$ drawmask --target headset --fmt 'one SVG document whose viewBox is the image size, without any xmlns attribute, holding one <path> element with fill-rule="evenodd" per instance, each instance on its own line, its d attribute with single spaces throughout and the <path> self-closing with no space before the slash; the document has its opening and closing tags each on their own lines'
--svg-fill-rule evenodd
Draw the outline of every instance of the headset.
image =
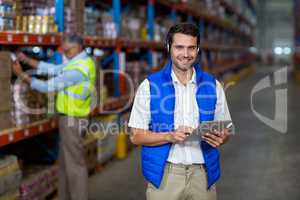
<svg viewBox="0 0 300 200">
<path fill-rule="evenodd" d="M 170 53 L 171 49 L 172 36 L 173 36 L 170 32 L 171 28 L 167 34 L 165 42 L 165 44 L 167 51 L 168 55 Z M 197 35 L 197 41 L 198 39 L 197 43 L 198 41 L 197 45 L 198 49 L 197 47 L 197 52 L 201 51 L 200 50 L 200 32 L 198 37 Z"/>
</svg>

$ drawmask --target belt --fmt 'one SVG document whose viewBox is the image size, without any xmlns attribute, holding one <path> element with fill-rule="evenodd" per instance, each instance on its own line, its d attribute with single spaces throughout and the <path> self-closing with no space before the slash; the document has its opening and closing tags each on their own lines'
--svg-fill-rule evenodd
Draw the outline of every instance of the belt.
<svg viewBox="0 0 300 200">
<path fill-rule="evenodd" d="M 70 116 L 63 113 L 58 113 L 58 116 L 65 117 L 73 118 L 78 119 L 87 119 L 90 117 L 88 116 Z"/>
<path fill-rule="evenodd" d="M 172 167 L 181 168 L 188 170 L 188 169 L 195 168 L 205 169 L 205 165 L 203 164 L 198 163 L 192 164 L 187 164 L 189 165 L 179 163 L 179 164 L 172 163 L 167 161 L 167 162 L 166 164 Z"/>
</svg>

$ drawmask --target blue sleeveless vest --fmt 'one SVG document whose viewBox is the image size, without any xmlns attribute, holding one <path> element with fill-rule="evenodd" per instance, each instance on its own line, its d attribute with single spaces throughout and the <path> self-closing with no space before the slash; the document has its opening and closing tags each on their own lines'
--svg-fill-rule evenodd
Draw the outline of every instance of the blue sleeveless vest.
<svg viewBox="0 0 300 200">
<path fill-rule="evenodd" d="M 148 76 L 148 78 L 150 85 L 150 104 L 151 118 L 149 126 L 149 130 L 156 132 L 167 132 L 174 131 L 174 120 L 175 98 L 175 88 L 174 88 L 171 76 L 172 68 L 172 62 L 170 61 L 159 71 Z M 148 182 L 152 183 L 155 187 L 159 188 L 164 174 L 164 170 L 171 146 L 171 143 L 158 146 L 142 146 L 141 154 L 142 160 L 142 171 L 145 178 Z M 210 121 L 214 120 L 214 114 L 216 103 L 216 81 L 214 77 L 202 71 L 199 64 L 194 66 L 196 72 L 197 88 L 196 98 L 199 109 L 199 122 L 204 121 Z M 219 153 L 217 149 L 202 141 L 199 148 L 202 148 L 207 176 L 208 188 L 214 184 L 218 180 L 220 176 Z"/>
</svg>

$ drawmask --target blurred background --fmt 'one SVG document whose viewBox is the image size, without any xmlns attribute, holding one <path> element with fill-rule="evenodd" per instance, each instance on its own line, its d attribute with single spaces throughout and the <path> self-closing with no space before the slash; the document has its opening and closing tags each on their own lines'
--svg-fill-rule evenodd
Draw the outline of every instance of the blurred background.
<svg viewBox="0 0 300 200">
<path fill-rule="evenodd" d="M 142 176 L 140 162 L 140 147 L 133 145 L 129 140 L 127 125 L 135 91 L 148 74 L 161 69 L 167 60 L 167 55 L 164 42 L 167 31 L 176 22 L 193 22 L 199 27 L 201 38 L 201 50 L 198 57 L 202 69 L 211 73 L 223 84 L 232 118 L 236 128 L 236 133 L 226 145 L 220 147 L 221 155 L 222 176 L 217 186 L 219 200 L 245 200 L 249 199 L 262 200 L 300 200 L 300 173 L 298 167 L 300 163 L 300 141 L 298 117 L 300 113 L 300 57 L 297 49 L 300 44 L 300 0 L 129 0 L 103 0 L 99 1 L 85 0 L 0 0 L 0 186 L 0 200 L 28 200 L 57 199 L 57 161 L 59 137 L 57 115 L 55 108 L 55 93 L 42 94 L 32 90 L 30 86 L 13 75 L 11 69 L 13 54 L 20 52 L 39 60 L 57 64 L 66 62 L 61 49 L 62 35 L 66 33 L 78 33 L 84 37 L 85 50 L 94 60 L 97 66 L 97 79 L 95 94 L 96 105 L 89 118 L 94 125 L 84 139 L 85 154 L 90 176 L 89 187 L 90 198 L 94 200 L 136 200 L 145 199 L 146 183 Z M 42 110 L 40 114 L 28 113 L 24 106 L 29 108 Z M 30 66 L 22 65 L 23 69 L 28 70 Z M 113 131 L 114 124 L 118 127 L 117 131 Z M 45 80 L 50 78 L 37 76 Z"/>
</svg>

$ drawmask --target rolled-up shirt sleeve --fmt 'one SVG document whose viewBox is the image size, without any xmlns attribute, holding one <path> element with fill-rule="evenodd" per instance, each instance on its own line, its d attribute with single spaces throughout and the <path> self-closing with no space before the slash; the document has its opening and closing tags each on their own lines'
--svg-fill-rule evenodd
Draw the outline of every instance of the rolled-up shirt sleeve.
<svg viewBox="0 0 300 200">
<path fill-rule="evenodd" d="M 68 70 L 66 71 L 65 71 L 59 75 L 46 81 L 41 80 L 36 78 L 32 78 L 31 84 L 31 88 L 40 92 L 44 93 L 51 92 L 60 91 L 67 87 L 77 84 L 86 80 L 86 78 L 80 71 L 76 70 Z"/>
<path fill-rule="evenodd" d="M 61 73 L 61 72 L 64 67 L 64 65 L 63 64 L 59 65 L 54 65 L 56 64 L 47 63 L 42 61 L 40 62 L 39 63 L 37 67 L 37 74 L 40 75 L 44 75 L 55 76 Z"/>
<path fill-rule="evenodd" d="M 129 120 L 128 127 L 133 128 L 137 128 L 147 130 L 149 129 L 149 124 L 151 115 L 150 110 L 150 87 L 148 79 L 145 79 L 141 84 L 138 89 L 135 97 Z"/>
</svg>

